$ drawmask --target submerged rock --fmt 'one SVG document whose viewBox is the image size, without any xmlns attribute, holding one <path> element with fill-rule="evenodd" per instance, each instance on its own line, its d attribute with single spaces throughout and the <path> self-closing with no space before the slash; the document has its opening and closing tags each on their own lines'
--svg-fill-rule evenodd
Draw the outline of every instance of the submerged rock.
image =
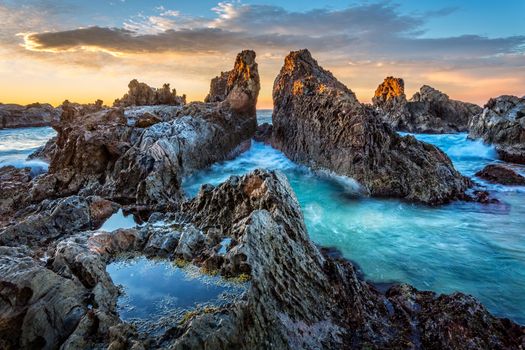
<svg viewBox="0 0 525 350">
<path fill-rule="evenodd" d="M 490 164 L 480 171 L 475 175 L 491 182 L 498 183 L 506 185 L 525 185 L 525 178 L 513 170 L 503 165 L 499 164 Z"/>
<path fill-rule="evenodd" d="M 307 50 L 291 52 L 286 58 L 284 65 L 274 84 L 273 94 L 274 104 L 272 145 L 281 150 L 291 159 L 315 168 L 327 168 L 339 174 L 355 178 L 372 196 L 387 197 L 397 197 L 430 204 L 437 204 L 461 197 L 471 182 L 455 170 L 449 158 L 444 153 L 434 146 L 421 142 L 410 136 L 401 137 L 381 120 L 370 108 L 359 103 L 354 93 L 341 83 L 329 72 L 320 67 Z"/>
<path fill-rule="evenodd" d="M 474 117 L 470 124 L 469 138 L 480 138 L 487 143 L 496 145 L 496 149 L 500 157 L 506 161 L 525 164 L 525 98 L 521 98 L 514 96 L 503 95 L 499 97 L 490 99 L 484 107 L 483 111 Z"/>
<path fill-rule="evenodd" d="M 383 120 L 392 126 L 395 130 L 418 133 L 454 133 L 467 131 L 469 123 L 472 117 L 482 111 L 481 107 L 474 104 L 453 100 L 443 93 L 429 86 L 425 85 L 420 88 L 420 91 L 415 93 L 411 99 L 407 101 L 404 91 L 404 81 L 399 78 L 387 77 L 382 84 L 379 85 L 372 100 L 374 106 Z"/>
<path fill-rule="evenodd" d="M 25 106 L 13 104 L 0 104 L 0 129 L 7 128 L 39 127 L 50 126 L 52 122 L 58 120 L 61 112 L 60 108 L 55 108 L 49 104 L 45 104 L 35 103 Z"/>
<path fill-rule="evenodd" d="M 120 99 L 115 100 L 113 106 L 116 107 L 142 106 L 163 105 L 182 105 L 186 103 L 186 96 L 177 96 L 175 89 L 171 90 L 169 84 L 164 84 L 162 88 L 156 89 L 151 87 L 144 83 L 139 82 L 134 78 L 128 85 L 129 91 Z"/>
</svg>

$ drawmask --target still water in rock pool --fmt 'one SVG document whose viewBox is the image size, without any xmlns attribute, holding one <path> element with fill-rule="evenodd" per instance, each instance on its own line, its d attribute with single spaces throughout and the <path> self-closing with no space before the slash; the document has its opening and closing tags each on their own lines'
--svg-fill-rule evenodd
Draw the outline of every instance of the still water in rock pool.
<svg viewBox="0 0 525 350">
<path fill-rule="evenodd" d="M 35 128 L 5 129 L 0 129 L 0 167 L 8 165 L 12 165 L 18 167 L 31 167 L 36 174 L 47 170 L 48 164 L 39 160 L 27 160 L 27 157 L 41 146 L 45 144 L 47 140 L 55 136 L 56 132 L 51 127 L 39 127 Z"/>
<path fill-rule="evenodd" d="M 118 302 L 119 316 L 125 321 L 137 321 L 141 324 L 150 327 L 152 322 L 157 326 L 162 327 L 163 317 L 179 322 L 184 313 L 197 307 L 216 307 L 230 302 L 245 291 L 246 284 L 229 282 L 217 276 L 202 275 L 196 267 L 192 266 L 181 268 L 166 260 L 149 260 L 143 257 L 124 260 L 119 260 L 108 265 L 107 270 L 115 284 L 123 286 L 123 295 Z"/>
<path fill-rule="evenodd" d="M 184 181 L 184 189 L 191 196 L 196 194 L 201 184 L 208 183 L 216 185 L 224 181 L 231 175 L 241 175 L 257 168 L 279 169 L 286 174 L 300 202 L 310 237 L 318 245 L 337 248 L 347 258 L 357 263 L 367 279 L 374 282 L 407 282 L 421 289 L 448 293 L 459 291 L 473 295 L 483 302 L 492 312 L 501 317 L 508 317 L 525 325 L 525 187 L 510 187 L 487 184 L 476 178 L 477 182 L 484 184 L 494 197 L 498 198 L 502 203 L 487 205 L 475 203 L 456 202 L 438 207 L 428 207 L 396 200 L 376 199 L 360 196 L 355 182 L 346 177 L 334 176 L 326 172 L 315 173 L 293 163 L 280 152 L 264 144 L 254 142 L 250 150 L 233 160 L 214 165 Z M 451 157 L 457 169 L 466 175 L 472 176 L 486 165 L 496 161 L 494 149 L 479 142 L 467 140 L 467 134 L 449 135 L 415 135 L 418 139 L 438 146 Z M 262 112 L 258 121 L 270 121 L 270 112 Z M 514 166 L 517 171 L 524 172 L 524 167 Z"/>
</svg>

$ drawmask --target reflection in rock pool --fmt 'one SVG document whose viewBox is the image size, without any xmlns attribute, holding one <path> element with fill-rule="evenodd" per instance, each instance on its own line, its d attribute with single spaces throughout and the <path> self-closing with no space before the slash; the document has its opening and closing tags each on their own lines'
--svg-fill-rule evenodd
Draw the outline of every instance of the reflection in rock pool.
<svg viewBox="0 0 525 350">
<path fill-rule="evenodd" d="M 107 270 L 115 285 L 122 285 L 124 294 L 119 298 L 118 307 L 120 318 L 126 321 L 134 321 L 141 327 L 162 327 L 162 319 L 168 319 L 178 323 L 186 311 L 201 307 L 217 307 L 228 303 L 246 290 L 247 284 L 229 282 L 218 276 L 203 275 L 196 267 L 191 265 L 180 269 L 168 260 L 149 260 L 142 257 L 125 260 L 119 260 L 108 265 Z"/>
<path fill-rule="evenodd" d="M 106 220 L 100 229 L 102 231 L 111 232 L 118 229 L 128 229 L 137 226 L 137 224 L 134 219 L 133 215 L 124 215 L 122 209 L 120 209 Z"/>
</svg>

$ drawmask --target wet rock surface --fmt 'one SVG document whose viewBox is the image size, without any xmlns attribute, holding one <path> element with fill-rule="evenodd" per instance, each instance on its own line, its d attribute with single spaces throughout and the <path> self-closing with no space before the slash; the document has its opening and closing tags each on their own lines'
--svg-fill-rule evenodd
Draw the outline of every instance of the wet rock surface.
<svg viewBox="0 0 525 350">
<path fill-rule="evenodd" d="M 450 160 L 444 153 L 434 146 L 418 141 L 412 136 L 401 137 L 381 120 L 372 109 L 358 102 L 354 93 L 341 83 L 329 72 L 320 67 L 307 50 L 291 52 L 286 58 L 284 65 L 274 84 L 273 95 L 274 101 L 272 145 L 281 150 L 291 159 L 314 168 L 325 168 L 356 179 L 371 195 L 381 197 L 397 197 L 430 204 L 442 203 L 462 196 L 471 182 L 455 170 Z"/>
<path fill-rule="evenodd" d="M 514 96 L 503 95 L 499 97 L 490 99 L 484 107 L 483 111 L 474 117 L 470 124 L 470 128 L 469 137 L 473 139 L 480 138 L 487 143 L 496 145 L 497 152 L 502 159 L 506 161 L 525 164 L 525 98 L 521 98 Z"/>
<path fill-rule="evenodd" d="M 469 122 L 476 114 L 481 113 L 482 108 L 474 104 L 453 100 L 443 93 L 429 86 L 425 85 L 420 88 L 420 91 L 415 93 L 411 99 L 407 101 L 404 91 L 404 83 L 403 79 L 391 77 L 387 77 L 378 87 L 372 100 L 373 105 L 384 121 L 391 125 L 395 130 L 418 133 L 435 133 L 433 134 L 463 132 L 468 130 Z"/>
<path fill-rule="evenodd" d="M 37 259 L 38 251 L 29 249 L 21 242 L 15 247 L 1 247 L 0 262 L 0 333 L 5 349 L 30 348 L 148 348 L 184 349 L 188 348 L 241 349 L 266 348 L 286 349 L 351 348 L 518 348 L 522 342 L 523 328 L 509 321 L 494 318 L 474 299 L 459 293 L 448 296 L 439 296 L 429 292 L 420 292 L 407 285 L 394 286 L 383 294 L 359 278 L 353 266 L 349 262 L 322 252 L 309 240 L 299 204 L 285 176 L 281 173 L 257 170 L 243 177 L 233 177 L 217 187 L 203 187 L 196 198 L 183 204 L 180 209 L 170 213 L 154 215 L 152 221 L 164 217 L 166 225 L 148 224 L 139 228 L 106 232 L 85 231 L 55 239 L 56 243 L 49 245 L 38 243 L 45 248 L 48 259 Z M 123 254 L 180 259 L 228 278 L 242 278 L 249 281 L 245 294 L 231 303 L 214 308 L 194 310 L 180 322 L 168 322 L 162 334 L 144 334 L 136 331 L 133 325 L 119 319 L 116 308 L 119 292 L 104 268 L 115 259 L 122 259 Z M 224 255 L 218 256 L 216 247 L 226 237 L 232 239 Z M 84 204 L 82 212 L 87 213 L 90 207 Z"/>
<path fill-rule="evenodd" d="M 44 104 L 36 103 L 24 106 L 13 104 L 0 104 L 0 129 L 7 128 L 39 127 L 46 126 L 50 126 L 52 122 L 59 119 L 61 112 L 60 108 L 55 108 L 48 104 Z"/>
<path fill-rule="evenodd" d="M 486 180 L 494 183 L 498 183 L 506 185 L 525 185 L 525 178 L 512 169 L 506 166 L 499 164 L 490 164 L 480 171 L 475 175 Z"/>
</svg>

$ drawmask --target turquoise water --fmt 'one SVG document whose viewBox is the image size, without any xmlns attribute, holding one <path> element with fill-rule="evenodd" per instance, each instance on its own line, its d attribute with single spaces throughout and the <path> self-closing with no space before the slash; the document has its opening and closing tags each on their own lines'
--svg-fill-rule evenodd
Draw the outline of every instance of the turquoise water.
<svg viewBox="0 0 525 350">
<path fill-rule="evenodd" d="M 335 247 L 347 258 L 357 263 L 367 280 L 374 282 L 407 282 L 421 289 L 447 293 L 459 291 L 473 295 L 483 302 L 496 315 L 510 318 L 525 325 L 525 187 L 509 187 L 487 184 L 479 179 L 474 179 L 485 187 L 502 203 L 486 205 L 475 203 L 457 202 L 439 207 L 429 207 L 395 200 L 375 199 L 361 196 L 355 183 L 351 179 L 324 172 L 315 173 L 290 161 L 281 153 L 262 143 L 253 142 L 250 150 L 233 160 L 215 165 L 185 180 L 183 186 L 190 196 L 195 195 L 202 183 L 220 184 L 231 175 L 240 175 L 257 168 L 279 169 L 285 173 L 296 193 L 303 211 L 309 234 L 313 241 L 322 246 Z M 487 164 L 496 161 L 494 149 L 479 142 L 467 140 L 466 134 L 449 135 L 414 135 L 420 139 L 438 146 L 450 156 L 458 170 L 470 177 Z M 263 112 L 258 121 L 271 121 L 271 112 Z M 523 172 L 523 167 L 514 166 L 518 171 Z"/>
<path fill-rule="evenodd" d="M 487 205 L 457 202 L 436 208 L 407 203 L 397 200 L 374 199 L 361 196 L 358 187 L 351 179 L 326 172 L 313 172 L 292 162 L 281 153 L 264 144 L 253 142 L 251 149 L 233 160 L 215 165 L 184 180 L 183 185 L 188 195 L 195 195 L 203 183 L 219 184 L 232 175 L 241 175 L 257 168 L 279 169 L 286 174 L 298 197 L 311 238 L 319 245 L 338 248 L 345 257 L 357 263 L 366 279 L 375 282 L 406 282 L 423 289 L 449 293 L 459 291 L 473 295 L 483 302 L 496 315 L 510 318 L 525 325 L 525 188 L 486 184 L 479 179 L 473 179 L 484 186 L 502 203 Z M 466 140 L 466 134 L 449 135 L 414 135 L 419 139 L 437 145 L 451 157 L 457 169 L 470 177 L 487 164 L 497 161 L 494 149 L 479 142 Z M 24 165 L 26 156 L 55 134 L 51 128 L 30 128 L 32 129 L 0 130 L 0 165 L 7 164 Z M 271 121 L 271 111 L 262 111 L 259 121 Z M 524 174 L 525 167 L 510 165 Z M 118 222 L 110 228 L 123 226 Z M 125 225 L 135 225 L 128 220 Z"/>
<path fill-rule="evenodd" d="M 125 260 L 119 260 L 108 265 L 106 269 L 115 284 L 123 286 L 123 295 L 118 300 L 118 305 L 119 316 L 126 321 L 158 322 L 163 317 L 170 317 L 181 318 L 186 311 L 199 307 L 224 305 L 245 291 L 246 284 L 230 283 L 217 276 L 206 276 L 199 273 L 198 269 L 192 266 L 185 268 L 178 268 L 168 261 L 164 260 L 149 260 L 142 257 Z"/>
<path fill-rule="evenodd" d="M 56 132 L 51 127 L 39 127 L 37 128 L 3 129 L 0 130 L 0 166 L 12 165 L 18 167 L 31 167 L 37 173 L 48 170 L 48 164 L 40 160 L 26 160 L 28 156 L 41 146 L 45 144 L 47 140 L 55 136 Z"/>
</svg>

